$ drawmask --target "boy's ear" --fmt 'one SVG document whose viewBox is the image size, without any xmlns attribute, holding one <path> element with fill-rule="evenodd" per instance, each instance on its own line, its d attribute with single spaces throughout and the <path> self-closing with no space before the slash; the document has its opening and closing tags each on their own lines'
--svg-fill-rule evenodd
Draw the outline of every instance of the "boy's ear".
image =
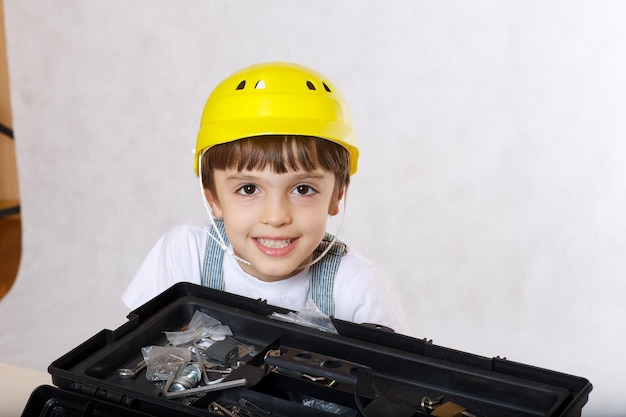
<svg viewBox="0 0 626 417">
<path fill-rule="evenodd" d="M 330 216 L 334 216 L 338 214 L 340 210 L 340 203 L 345 193 L 345 188 L 343 188 L 335 195 L 332 198 L 329 206 L 328 213 Z"/>
<path fill-rule="evenodd" d="M 215 198 L 214 197 L 212 193 L 209 189 L 205 188 L 204 191 L 205 196 L 208 203 L 211 209 L 212 213 L 214 217 L 222 217 L 223 215 L 221 208 L 217 199 Z"/>
</svg>

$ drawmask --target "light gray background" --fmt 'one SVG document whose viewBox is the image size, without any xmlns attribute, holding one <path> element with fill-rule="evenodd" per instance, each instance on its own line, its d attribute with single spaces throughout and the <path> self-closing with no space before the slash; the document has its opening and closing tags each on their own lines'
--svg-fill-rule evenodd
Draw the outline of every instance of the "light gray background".
<svg viewBox="0 0 626 417">
<path fill-rule="evenodd" d="M 409 315 L 412 335 L 445 346 L 489 357 L 495 356 L 588 378 L 595 385 L 584 416 L 623 415 L 626 404 L 624 376 L 626 233 L 626 1 L 303 1 L 113 0 L 39 1 L 5 0 L 11 90 L 24 226 L 24 252 L 15 289 L 0 302 L 0 361 L 41 369 L 101 329 L 119 327 L 128 311 L 118 298 L 154 241 L 172 225 L 205 216 L 192 167 L 192 151 L 202 108 L 210 89 L 230 72 L 260 61 L 287 60 L 317 68 L 339 86 L 350 102 L 360 136 L 361 168 L 353 180 L 342 238 L 386 269 Z"/>
</svg>

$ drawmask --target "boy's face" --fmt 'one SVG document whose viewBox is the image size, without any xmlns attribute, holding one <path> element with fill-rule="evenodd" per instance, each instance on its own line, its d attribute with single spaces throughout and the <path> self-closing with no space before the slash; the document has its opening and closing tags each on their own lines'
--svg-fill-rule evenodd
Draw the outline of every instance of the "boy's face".
<svg viewBox="0 0 626 417">
<path fill-rule="evenodd" d="M 337 197 L 334 192 L 335 182 L 334 174 L 323 170 L 307 171 L 301 170 L 280 174 L 274 172 L 268 168 L 263 170 L 239 171 L 232 169 L 214 171 L 215 195 L 205 189 L 207 199 L 216 217 L 223 217 L 227 235 L 237 256 L 251 263 L 251 266 L 241 263 L 243 269 L 248 273 L 264 281 L 272 282 L 288 278 L 300 271 L 311 259 L 312 253 L 324 236 L 327 224 L 328 216 L 337 214 L 342 193 Z"/>
</svg>

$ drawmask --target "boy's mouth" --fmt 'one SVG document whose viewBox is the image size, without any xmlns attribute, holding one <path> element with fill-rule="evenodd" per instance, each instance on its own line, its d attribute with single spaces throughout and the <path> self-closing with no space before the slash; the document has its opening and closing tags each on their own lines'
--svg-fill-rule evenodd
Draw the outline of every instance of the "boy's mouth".
<svg viewBox="0 0 626 417">
<path fill-rule="evenodd" d="M 256 241 L 261 245 L 269 248 L 276 249 L 280 249 L 284 248 L 288 246 L 292 243 L 293 239 L 278 239 L 280 240 L 273 239 L 269 239 L 257 238 Z"/>
</svg>

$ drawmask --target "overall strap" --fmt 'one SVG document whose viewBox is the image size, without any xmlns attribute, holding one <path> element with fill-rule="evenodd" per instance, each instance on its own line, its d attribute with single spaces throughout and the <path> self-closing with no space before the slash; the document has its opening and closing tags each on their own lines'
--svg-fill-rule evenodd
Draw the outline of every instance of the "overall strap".
<svg viewBox="0 0 626 417">
<path fill-rule="evenodd" d="M 205 253 L 205 257 L 203 265 L 202 278 L 201 282 L 203 286 L 205 286 L 223 291 L 225 287 L 223 275 L 223 266 L 224 252 L 220 245 L 213 237 L 209 236 L 207 239 L 207 247 Z M 227 246 L 229 243 L 225 231 L 224 223 L 222 218 L 216 218 L 214 221 Z M 209 233 L 213 234 L 217 231 L 212 227 Z"/>
<path fill-rule="evenodd" d="M 323 313 L 329 316 L 334 316 L 334 307 L 333 295 L 334 279 L 339 267 L 342 258 L 347 252 L 347 248 L 346 244 L 338 240 L 333 243 L 333 236 L 327 232 L 325 236 L 313 253 L 313 259 L 317 258 L 332 244 L 331 248 L 324 256 L 324 257 L 310 267 L 310 292 L 312 300 Z"/>
</svg>

